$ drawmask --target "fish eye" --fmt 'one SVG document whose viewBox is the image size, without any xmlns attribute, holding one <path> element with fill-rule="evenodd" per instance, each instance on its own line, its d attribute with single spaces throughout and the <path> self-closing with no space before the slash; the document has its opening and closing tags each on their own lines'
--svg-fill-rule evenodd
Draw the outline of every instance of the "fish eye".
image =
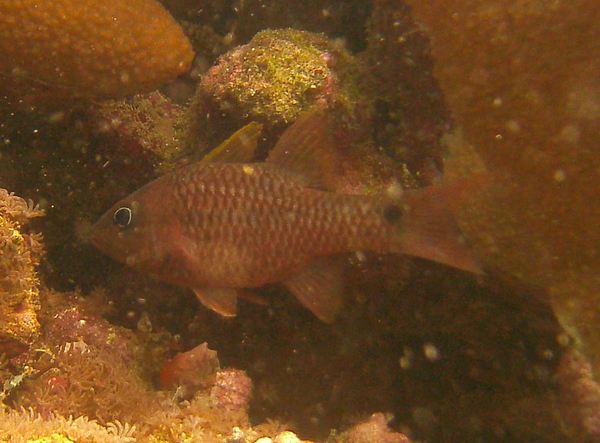
<svg viewBox="0 0 600 443">
<path fill-rule="evenodd" d="M 113 218 L 113 222 L 121 228 L 125 228 L 131 224 L 132 218 L 132 210 L 128 207 L 119 207 L 114 213 Z"/>
<path fill-rule="evenodd" d="M 386 220 L 390 223 L 397 223 L 402 217 L 402 210 L 399 206 L 395 205 L 391 205 L 384 208 L 383 215 Z"/>
</svg>

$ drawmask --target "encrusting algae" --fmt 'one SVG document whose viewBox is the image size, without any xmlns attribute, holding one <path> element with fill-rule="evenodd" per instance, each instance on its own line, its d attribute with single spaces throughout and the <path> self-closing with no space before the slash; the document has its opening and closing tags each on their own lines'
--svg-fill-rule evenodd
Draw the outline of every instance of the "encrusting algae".
<svg viewBox="0 0 600 443">
<path fill-rule="evenodd" d="M 114 98 L 152 90 L 188 70 L 194 55 L 190 44 L 177 23 L 156 0 L 91 0 L 83 2 L 76 0 L 7 0 L 0 3 L 0 92 L 17 101 L 21 100 L 29 104 L 60 104 L 60 100 L 71 98 Z"/>
</svg>

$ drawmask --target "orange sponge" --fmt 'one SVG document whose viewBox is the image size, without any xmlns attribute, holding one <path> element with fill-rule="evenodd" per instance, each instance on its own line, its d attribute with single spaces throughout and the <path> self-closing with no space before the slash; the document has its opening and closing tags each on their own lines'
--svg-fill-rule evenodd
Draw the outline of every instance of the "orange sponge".
<svg viewBox="0 0 600 443">
<path fill-rule="evenodd" d="M 114 98 L 155 89 L 163 83 L 186 71 L 190 65 L 194 55 L 189 42 L 176 22 L 156 0 L 5 0 L 0 3 L 0 94 L 38 104 L 58 101 L 67 98 Z"/>
</svg>

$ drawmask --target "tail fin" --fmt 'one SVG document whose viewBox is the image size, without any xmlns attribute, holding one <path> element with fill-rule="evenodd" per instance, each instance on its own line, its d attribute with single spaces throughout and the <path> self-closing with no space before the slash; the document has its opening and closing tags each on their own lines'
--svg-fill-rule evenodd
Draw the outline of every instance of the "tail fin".
<svg viewBox="0 0 600 443">
<path fill-rule="evenodd" d="M 397 241 L 397 252 L 430 260 L 473 273 L 483 274 L 483 270 L 468 246 L 449 209 L 459 199 L 464 195 L 465 190 L 472 187 L 472 183 L 467 180 L 449 185 L 435 185 L 415 190 L 404 191 L 401 196 L 402 214 L 402 231 Z"/>
</svg>

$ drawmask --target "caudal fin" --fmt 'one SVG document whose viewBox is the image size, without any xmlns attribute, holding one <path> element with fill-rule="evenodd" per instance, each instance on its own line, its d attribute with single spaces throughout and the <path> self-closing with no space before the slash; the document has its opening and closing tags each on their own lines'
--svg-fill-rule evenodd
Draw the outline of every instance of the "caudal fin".
<svg viewBox="0 0 600 443">
<path fill-rule="evenodd" d="M 471 188 L 470 183 L 465 182 L 449 185 L 436 185 L 414 190 L 405 191 L 401 196 L 402 214 L 401 232 L 397 240 L 397 252 L 430 260 L 473 273 L 483 274 L 482 267 L 467 244 L 449 209 L 464 192 L 466 188 Z"/>
</svg>

